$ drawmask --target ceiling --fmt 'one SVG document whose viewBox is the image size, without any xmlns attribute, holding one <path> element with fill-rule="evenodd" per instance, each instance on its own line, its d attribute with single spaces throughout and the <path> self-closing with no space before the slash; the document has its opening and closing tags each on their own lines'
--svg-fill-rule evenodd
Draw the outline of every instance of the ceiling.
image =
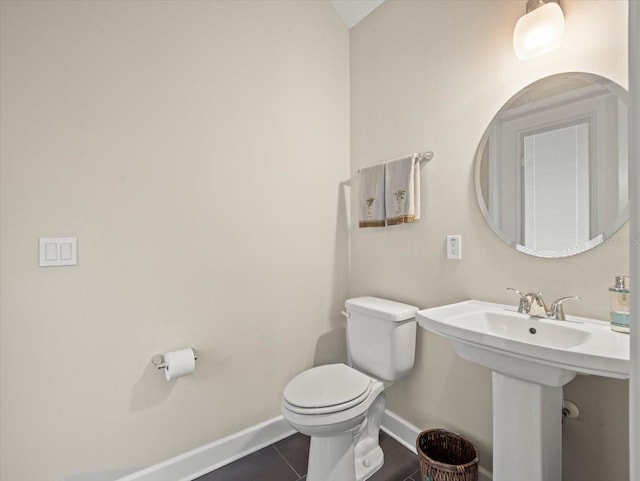
<svg viewBox="0 0 640 481">
<path fill-rule="evenodd" d="M 330 0 L 333 5 L 349 29 L 351 28 L 385 1 L 383 0 Z"/>
</svg>

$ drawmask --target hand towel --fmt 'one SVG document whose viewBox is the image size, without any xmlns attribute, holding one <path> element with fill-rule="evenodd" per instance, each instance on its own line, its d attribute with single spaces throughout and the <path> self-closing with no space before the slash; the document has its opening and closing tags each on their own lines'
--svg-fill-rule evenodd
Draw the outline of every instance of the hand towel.
<svg viewBox="0 0 640 481">
<path fill-rule="evenodd" d="M 360 169 L 360 196 L 359 200 L 360 218 L 359 227 L 385 227 L 385 196 L 384 192 L 385 184 L 384 180 L 385 174 L 385 170 L 384 163 L 370 167 Z"/>
<path fill-rule="evenodd" d="M 394 225 L 404 223 L 412 223 L 420 218 L 420 164 L 417 154 L 408 157 L 386 163 L 385 166 L 385 187 L 386 225 Z"/>
</svg>

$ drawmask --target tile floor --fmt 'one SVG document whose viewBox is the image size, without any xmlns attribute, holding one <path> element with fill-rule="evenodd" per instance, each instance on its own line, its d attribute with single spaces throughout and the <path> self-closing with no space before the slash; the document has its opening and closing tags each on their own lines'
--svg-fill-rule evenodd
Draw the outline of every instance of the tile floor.
<svg viewBox="0 0 640 481">
<path fill-rule="evenodd" d="M 256 479 L 263 481 L 305 481 L 306 475 L 309 447 L 309 438 L 300 434 L 295 434 L 199 478 L 195 481 L 250 481 Z M 420 481 L 419 465 L 417 456 L 383 432 L 380 432 L 380 443 L 384 453 L 385 461 L 383 467 L 368 480 L 370 481 Z"/>
</svg>

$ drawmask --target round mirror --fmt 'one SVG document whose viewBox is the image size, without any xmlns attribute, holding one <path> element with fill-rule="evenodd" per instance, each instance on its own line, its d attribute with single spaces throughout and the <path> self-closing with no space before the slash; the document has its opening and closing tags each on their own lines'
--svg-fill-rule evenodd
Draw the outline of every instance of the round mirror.
<svg viewBox="0 0 640 481">
<path fill-rule="evenodd" d="M 538 257 L 564 257 L 586 251 L 600 244 L 618 230 L 628 218 L 627 91 L 608 79 L 588 73 L 562 73 L 538 80 L 518 92 L 503 106 L 490 123 L 478 147 L 475 162 L 475 187 L 480 208 L 488 224 L 501 239 L 519 251 Z"/>
</svg>

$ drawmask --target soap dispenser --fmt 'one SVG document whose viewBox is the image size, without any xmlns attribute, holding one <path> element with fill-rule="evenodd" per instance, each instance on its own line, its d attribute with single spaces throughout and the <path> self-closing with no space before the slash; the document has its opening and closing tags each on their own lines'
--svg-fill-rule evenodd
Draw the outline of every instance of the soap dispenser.
<svg viewBox="0 0 640 481">
<path fill-rule="evenodd" d="M 630 312 L 629 289 L 625 282 L 626 276 L 621 276 L 615 277 L 615 285 L 616 286 L 609 288 L 611 299 L 611 308 L 610 312 L 611 328 L 614 331 L 626 333 L 630 333 Z"/>
</svg>

